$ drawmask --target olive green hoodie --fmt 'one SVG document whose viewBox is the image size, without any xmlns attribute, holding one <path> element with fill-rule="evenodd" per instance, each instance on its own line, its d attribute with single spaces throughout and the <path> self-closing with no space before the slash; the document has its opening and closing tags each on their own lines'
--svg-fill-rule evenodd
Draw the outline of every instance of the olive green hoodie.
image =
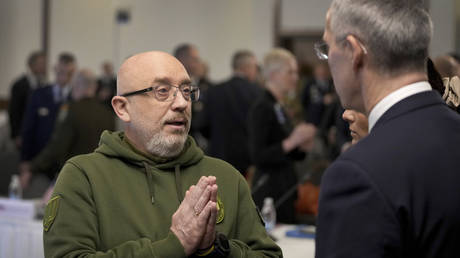
<svg viewBox="0 0 460 258">
<path fill-rule="evenodd" d="M 226 162 L 206 156 L 196 145 L 193 139 L 189 137 L 181 154 L 173 159 L 162 159 L 143 154 L 132 147 L 121 132 L 106 132 L 102 134 L 100 146 L 91 154 L 77 156 L 67 161 L 58 178 L 52 198 L 46 208 L 44 222 L 44 244 L 46 257 L 159 257 L 163 258 L 174 257 L 185 257 L 184 249 L 177 238 L 170 230 L 172 214 L 176 211 L 182 200 L 186 190 L 192 185 L 197 183 L 200 176 L 216 175 L 218 187 L 219 211 L 216 230 L 225 234 L 229 239 L 231 250 L 229 257 L 282 257 L 281 250 L 267 235 L 259 215 L 251 198 L 249 189 L 245 180 L 235 169 Z"/>
</svg>

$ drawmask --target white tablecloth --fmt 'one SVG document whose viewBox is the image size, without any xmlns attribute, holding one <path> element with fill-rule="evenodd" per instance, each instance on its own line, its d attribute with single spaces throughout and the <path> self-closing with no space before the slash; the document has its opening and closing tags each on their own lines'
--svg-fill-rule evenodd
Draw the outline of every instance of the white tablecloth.
<svg viewBox="0 0 460 258">
<path fill-rule="evenodd" d="M 0 217 L 0 258 L 44 258 L 43 243 L 43 230 L 42 221 L 29 220 L 10 218 L 12 217 Z"/>
<path fill-rule="evenodd" d="M 293 230 L 299 226 L 295 225 L 284 225 L 280 224 L 275 227 L 272 233 L 275 238 L 277 238 L 277 243 L 282 250 L 284 258 L 314 258 L 315 248 L 315 243 L 314 239 L 306 238 L 295 238 L 286 236 L 286 231 Z"/>
<path fill-rule="evenodd" d="M 42 221 L 37 221 L 21 220 L 8 217 L 0 217 L 0 258 L 44 258 L 43 245 L 43 230 Z M 276 226 L 272 233 L 277 239 L 277 244 L 282 248 L 284 258 L 313 258 L 314 256 L 315 244 L 314 239 L 302 238 L 294 238 L 286 236 L 286 231 L 295 229 L 298 226 L 292 225 L 283 225 L 281 224 Z"/>
</svg>

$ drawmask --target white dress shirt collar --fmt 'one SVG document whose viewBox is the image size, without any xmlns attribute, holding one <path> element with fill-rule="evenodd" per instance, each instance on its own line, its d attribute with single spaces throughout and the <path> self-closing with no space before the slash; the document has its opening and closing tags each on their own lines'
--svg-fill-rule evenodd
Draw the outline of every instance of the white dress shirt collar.
<svg viewBox="0 0 460 258">
<path fill-rule="evenodd" d="M 431 85 L 426 81 L 414 83 L 403 87 L 391 93 L 378 102 L 371 111 L 368 118 L 369 128 L 369 132 L 370 132 L 382 115 L 395 104 L 408 97 L 424 91 L 431 91 L 432 89 Z"/>
</svg>

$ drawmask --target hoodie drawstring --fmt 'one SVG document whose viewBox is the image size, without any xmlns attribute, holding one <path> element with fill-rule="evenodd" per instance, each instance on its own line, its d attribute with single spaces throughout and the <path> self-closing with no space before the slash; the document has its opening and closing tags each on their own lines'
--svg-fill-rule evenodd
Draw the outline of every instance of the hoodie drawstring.
<svg viewBox="0 0 460 258">
<path fill-rule="evenodd" d="M 151 203 L 154 204 L 155 200 L 154 197 L 154 193 L 153 189 L 152 180 L 153 180 L 152 175 L 149 171 L 148 168 L 148 164 L 145 162 L 143 162 L 147 179 L 147 181 L 149 189 L 151 199 Z"/>
<path fill-rule="evenodd" d="M 180 204 L 181 203 L 184 197 L 183 198 L 182 189 L 182 185 L 180 177 L 180 165 L 176 165 L 175 168 L 175 177 L 176 187 L 177 195 L 179 199 Z"/>
</svg>

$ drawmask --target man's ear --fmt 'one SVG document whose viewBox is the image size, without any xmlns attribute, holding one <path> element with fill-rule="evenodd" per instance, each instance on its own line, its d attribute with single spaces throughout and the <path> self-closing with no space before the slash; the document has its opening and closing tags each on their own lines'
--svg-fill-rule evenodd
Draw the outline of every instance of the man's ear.
<svg viewBox="0 0 460 258">
<path fill-rule="evenodd" d="M 125 97 L 119 96 L 114 96 L 111 101 L 112 106 L 115 112 L 120 119 L 125 122 L 130 122 L 130 116 L 128 111 L 128 107 L 129 105 L 128 101 Z"/>
<path fill-rule="evenodd" d="M 353 69 L 357 69 L 363 66 L 363 64 L 367 51 L 366 49 L 358 39 L 353 35 L 349 35 L 346 37 L 346 41 L 347 41 L 351 51 L 352 57 L 351 55 L 353 65 Z"/>
</svg>

